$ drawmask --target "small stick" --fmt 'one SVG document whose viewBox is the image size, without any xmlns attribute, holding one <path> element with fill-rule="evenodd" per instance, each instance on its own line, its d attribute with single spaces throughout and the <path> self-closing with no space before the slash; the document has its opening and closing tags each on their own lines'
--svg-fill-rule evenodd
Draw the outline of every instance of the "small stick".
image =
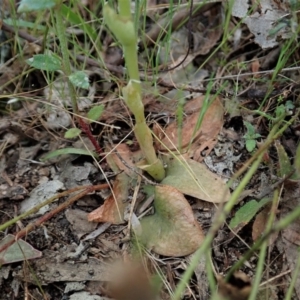
<svg viewBox="0 0 300 300">
<path fill-rule="evenodd" d="M 10 241 L 1 247 L 0 248 L 0 253 L 4 251 L 15 242 L 21 238 L 25 236 L 30 232 L 43 223 L 47 221 L 60 212 L 87 194 L 97 190 L 108 188 L 108 184 L 101 184 L 99 185 L 91 186 L 87 186 L 83 191 L 74 196 L 70 198 L 65 202 L 60 205 L 51 211 L 44 215 L 34 222 L 33 222 L 29 224 L 15 235 L 15 239 Z"/>
</svg>

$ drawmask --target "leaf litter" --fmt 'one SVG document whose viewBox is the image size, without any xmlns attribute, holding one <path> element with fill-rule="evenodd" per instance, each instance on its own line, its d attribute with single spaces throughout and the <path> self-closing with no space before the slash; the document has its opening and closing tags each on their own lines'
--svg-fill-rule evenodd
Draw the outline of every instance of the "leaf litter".
<svg viewBox="0 0 300 300">
<path fill-rule="evenodd" d="M 149 74 L 149 79 L 158 83 L 155 87 L 145 83 L 144 102 L 149 123 L 154 122 L 153 131 L 161 139 L 154 145 L 166 164 L 167 177 L 160 183 L 153 183 L 148 177 L 142 177 L 142 186 L 151 185 L 154 192 L 154 206 L 142 188 L 133 196 L 138 176 L 144 176 L 138 166 L 142 161 L 142 156 L 131 132 L 132 117 L 113 89 L 112 75 L 109 70 L 115 62 L 116 70 L 123 65 L 122 51 L 114 45 L 116 51 L 112 51 L 110 34 L 105 33 L 105 45 L 101 51 L 109 69 L 104 71 L 87 63 L 78 83 L 80 88 L 90 88 L 86 92 L 80 91 L 79 111 L 88 116 L 93 104 L 103 103 L 105 110 L 94 118 L 104 123 L 116 125 L 110 129 L 94 122 L 89 125 L 105 150 L 106 159 L 100 158 L 97 165 L 89 155 L 84 156 L 65 152 L 63 159 L 53 159 L 39 164 L 39 158 L 49 151 L 71 147 L 80 139 L 65 140 L 63 128 L 68 130 L 73 120 L 68 111 L 70 104 L 67 89 L 61 76 L 55 75 L 55 81 L 61 85 L 47 91 L 45 81 L 35 80 L 34 72 L 20 78 L 18 83 L 15 77 L 23 71 L 24 61 L 15 59 L 8 70 L 6 66 L 0 69 L 1 94 L 8 95 L 26 91 L 21 108 L 12 113 L 9 118 L 1 117 L 4 122 L 0 132 L 2 138 L 10 141 L 3 148 L 1 171 L 6 174 L 1 180 L 1 185 L 6 190 L 0 198 L 0 208 L 8 214 L 1 216 L 1 225 L 15 213 L 8 199 L 21 201 L 20 206 L 24 205 L 37 188 L 43 188 L 43 182 L 61 181 L 66 188 L 102 182 L 104 177 L 110 182 L 112 189 L 86 195 L 82 204 L 69 208 L 64 214 L 53 217 L 44 228 L 28 235 L 30 253 L 27 258 L 33 258 L 40 249 L 44 256 L 31 265 L 53 299 L 52 282 L 81 281 L 95 281 L 101 285 L 113 280 L 107 274 L 106 264 L 121 256 L 130 256 L 130 251 L 125 248 L 128 233 L 121 224 L 126 224 L 125 215 L 129 208 L 137 220 L 137 233 L 141 242 L 160 263 L 161 270 L 169 274 L 168 279 L 174 288 L 178 271 L 159 259 L 171 255 L 174 266 L 184 272 L 184 256 L 194 252 L 202 243 L 207 229 L 213 223 L 214 211 L 201 203 L 206 200 L 220 206 L 230 198 L 231 192 L 226 183 L 231 175 L 250 157 L 245 149 L 244 128 L 235 136 L 241 147 L 230 148 L 228 141 L 225 150 L 220 138 L 229 119 L 227 110 L 230 100 L 223 95 L 204 95 L 198 90 L 207 88 L 205 81 L 215 70 L 220 77 L 223 72 L 241 73 L 234 53 L 240 46 L 243 52 L 244 43 L 236 33 L 232 49 L 226 58 L 235 68 L 218 67 L 223 58 L 221 53 L 206 63 L 205 68 L 199 68 L 210 53 L 218 46 L 224 30 L 221 20 L 225 17 L 223 8 L 220 3 L 194 15 L 190 24 L 172 32 L 173 45 L 168 53 L 168 44 L 159 42 L 158 36 L 148 34 L 164 52 L 159 56 L 162 67 L 172 68 L 181 62 L 191 46 L 190 53 L 184 63 L 173 70 L 159 74 L 159 78 Z M 255 37 L 255 42 L 265 49 L 280 43 L 278 37 L 287 38 L 294 29 L 292 21 L 288 22 L 284 13 L 290 9 L 287 5 L 263 0 L 261 8 L 255 8 L 248 17 L 234 8 L 232 14 L 242 20 Z M 264 205 L 264 199 L 253 199 L 251 194 L 243 199 L 231 222 L 237 220 L 233 227 L 236 234 L 245 239 L 245 231 L 251 228 L 253 241 L 258 238 L 267 219 L 269 207 Z M 213 257 L 221 273 L 234 264 L 236 250 L 245 247 L 235 239 L 229 240 L 228 228 L 224 227 L 225 237 L 221 246 L 223 257 L 217 255 Z M 254 118 L 249 119 L 245 112 L 256 105 L 251 88 L 247 98 L 233 95 L 234 100 L 238 103 L 240 117 L 254 125 L 255 136 L 262 139 L 266 136 L 267 126 Z M 282 232 L 284 241 L 273 246 L 285 251 L 292 269 L 297 256 L 292 245 L 299 245 L 297 222 Z M 284 217 L 286 212 L 297 206 L 298 183 L 290 181 L 285 186 L 284 200 L 278 218 Z M 154 9 L 147 14 L 151 17 L 150 34 L 166 15 L 162 2 L 148 1 Z M 190 282 L 190 289 L 185 291 L 185 299 L 197 298 L 200 294 L 199 288 Z M 256 85 L 241 76 L 239 88 L 260 87 L 259 81 Z M 89 246 L 82 241 L 91 235 L 98 222 L 103 223 L 99 225 L 99 236 L 95 235 Z M 261 185 L 261 176 L 256 176 L 248 187 L 250 192 Z M 63 292 L 79 299 L 88 299 L 89 293 L 77 295 L 73 289 Z M 198 279 L 205 274 L 205 261 L 197 266 L 196 273 Z M 252 71 L 260 70 L 263 65 L 259 57 L 250 66 Z M 147 69 L 150 65 L 141 47 L 140 63 Z M 184 98 L 182 124 L 178 117 L 178 108 L 181 104 Z M 42 48 L 31 49 L 25 60 L 40 52 Z M 14 273 L 15 279 L 24 280 L 23 270 Z M 235 81 L 231 79 L 226 91 L 235 90 Z M 25 280 L 36 284 L 30 270 Z M 283 162 L 289 160 L 289 155 L 279 159 L 281 170 Z M 192 48 L 187 36 L 191 31 L 193 39 Z M 117 146 L 107 147 L 107 140 L 111 140 Z M 95 3 L 87 0 L 87 5 L 93 10 Z M 208 296 L 208 285 L 205 285 L 203 295 Z M 183 8 L 179 12 L 187 15 L 188 9 Z M 103 289 L 99 292 L 94 289 L 92 293 L 104 294 Z M 285 85 L 278 82 L 277 91 Z M 41 100 L 44 96 L 48 102 L 46 106 Z M 28 98 L 39 101 L 29 104 Z M 259 172 L 268 172 L 265 165 Z M 260 95 L 265 95 L 267 89 L 262 89 Z M 211 215 L 209 222 L 205 218 L 205 214 Z M 20 151 L 14 145 L 22 144 Z M 133 207 L 131 202 L 133 198 L 137 201 Z M 242 1 L 235 1 L 235 5 L 241 5 Z M 289 141 L 294 140 L 294 136 L 288 136 Z M 248 211 L 250 203 L 256 204 Z M 233 291 L 237 298 L 240 291 Z M 244 11 L 248 11 L 250 7 L 244 6 Z M 287 26 L 280 27 L 283 20 Z M 136 278 L 143 273 L 138 270 Z M 174 29 L 177 16 L 174 14 Z M 37 93 L 33 88 L 42 88 Z M 6 55 L 0 62 L 7 60 Z M 12 85 L 6 83 L 15 80 Z M 15 297 L 22 295 L 16 292 Z M 222 78 L 218 84 L 222 86 Z M 21 190 L 18 196 L 18 186 Z M 22 220 L 25 224 L 30 221 Z"/>
</svg>

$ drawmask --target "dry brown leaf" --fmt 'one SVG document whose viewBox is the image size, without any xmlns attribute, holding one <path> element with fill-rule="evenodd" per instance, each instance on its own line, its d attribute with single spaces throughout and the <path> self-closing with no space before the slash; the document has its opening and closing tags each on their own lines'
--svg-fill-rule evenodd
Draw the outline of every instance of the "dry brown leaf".
<svg viewBox="0 0 300 300">
<path fill-rule="evenodd" d="M 88 220 L 96 222 L 108 222 L 112 224 L 119 224 L 124 223 L 124 211 L 127 204 L 126 202 L 128 198 L 129 181 L 129 177 L 124 173 L 122 173 L 117 175 L 116 179 L 113 185 L 113 193 L 107 198 L 102 206 L 88 214 Z"/>
<path fill-rule="evenodd" d="M 269 213 L 270 215 L 271 204 L 269 204 L 260 212 L 257 215 L 253 224 L 252 231 L 252 235 L 253 241 L 255 241 L 261 237 L 261 236 L 264 232 L 266 228 L 267 221 L 270 216 Z M 277 232 L 273 234 L 272 234 L 269 240 L 268 239 L 268 244 L 269 246 L 273 244 L 278 237 L 278 232 Z"/>
<path fill-rule="evenodd" d="M 184 148 L 188 146 L 194 136 L 193 144 L 196 146 L 192 147 L 191 152 L 199 152 L 199 146 L 203 151 L 207 146 L 211 150 L 215 144 L 215 140 L 223 125 L 223 107 L 218 97 L 216 97 L 206 111 L 200 128 L 194 133 L 196 126 L 205 98 L 205 96 L 200 96 L 187 103 L 184 107 L 184 111 L 186 116 L 184 119 L 182 128 L 181 141 L 179 141 L 178 132 L 178 124 L 175 122 L 171 123 L 166 129 L 164 133 L 165 135 L 160 146 L 160 150 L 174 150 L 180 146 Z M 202 144 L 206 146 L 201 147 Z M 209 152 L 207 150 L 206 156 Z"/>
</svg>

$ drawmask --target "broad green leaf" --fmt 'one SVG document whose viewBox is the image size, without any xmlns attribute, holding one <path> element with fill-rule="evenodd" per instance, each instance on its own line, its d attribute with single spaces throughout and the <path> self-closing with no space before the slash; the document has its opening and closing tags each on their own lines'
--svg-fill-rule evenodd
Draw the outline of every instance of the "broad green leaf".
<svg viewBox="0 0 300 300">
<path fill-rule="evenodd" d="M 56 150 L 47 154 L 43 156 L 40 160 L 43 161 L 53 158 L 57 156 L 69 154 L 90 155 L 88 156 L 92 155 L 91 154 L 91 152 L 84 149 L 72 148 L 66 148 L 62 149 Z M 94 153 L 92 153 L 96 158 L 98 156 Z"/>
<path fill-rule="evenodd" d="M 54 0 L 21 0 L 20 4 L 17 11 L 18 11 L 18 13 L 35 11 L 42 10 L 44 10 L 52 8 L 56 5 L 56 1 Z"/>
<path fill-rule="evenodd" d="M 252 139 L 248 139 L 250 140 L 246 140 L 246 148 L 248 152 L 252 152 L 254 149 L 256 145 L 256 141 Z"/>
<path fill-rule="evenodd" d="M 263 206 L 269 202 L 270 202 L 270 198 L 263 198 L 261 201 L 257 202 L 256 200 L 252 200 L 248 202 L 244 205 L 236 212 L 234 217 L 231 220 L 229 226 L 230 228 L 235 229 L 239 226 L 239 229 L 249 223 L 249 222 Z"/>
<path fill-rule="evenodd" d="M 16 241 L 10 246 L 5 250 L 0 253 L 0 266 L 6 264 L 22 261 L 24 261 L 30 259 L 39 258 L 42 256 L 42 252 L 39 251 L 26 242 L 22 240 L 17 240 L 19 241 Z M 0 247 L 4 246 L 6 244 L 15 240 L 15 236 L 11 234 L 9 234 L 3 238 L 0 242 Z"/>
<path fill-rule="evenodd" d="M 61 61 L 58 56 L 51 54 L 53 55 L 37 54 L 39 55 L 35 55 L 31 58 L 26 60 L 27 63 L 31 66 L 37 69 L 48 71 L 56 71 L 60 69 L 61 69 Z"/>
<path fill-rule="evenodd" d="M 99 120 L 104 110 L 104 105 L 98 105 L 100 106 L 95 106 L 91 108 L 87 115 L 88 118 L 90 122 L 91 122 Z"/>
<path fill-rule="evenodd" d="M 182 256 L 190 254 L 197 250 L 204 240 L 204 234 L 199 224 L 195 218 L 190 205 L 183 195 L 183 194 L 173 187 L 164 185 L 155 186 L 155 197 L 154 202 L 155 214 L 145 217 L 141 221 L 141 225 L 142 231 L 138 230 L 135 232 L 139 241 L 148 248 L 159 254 L 167 256 Z"/>
<path fill-rule="evenodd" d="M 250 123 L 246 121 L 243 122 L 247 130 L 246 135 L 245 133 L 245 138 L 251 138 L 254 133 L 255 133 L 255 129 L 253 125 Z"/>
<path fill-rule="evenodd" d="M 170 157 L 164 156 L 163 160 L 167 167 L 166 170 L 166 176 L 161 183 L 167 185 L 173 186 L 183 193 L 194 197 L 203 200 L 215 203 L 220 203 L 228 201 L 230 196 L 230 192 L 229 189 L 222 179 L 215 174 L 208 170 L 206 166 L 202 164 L 191 159 L 187 159 L 185 160 L 178 157 Z"/>
<path fill-rule="evenodd" d="M 74 86 L 85 89 L 88 89 L 89 87 L 89 79 L 85 72 L 81 71 L 77 71 L 69 76 L 70 81 L 72 82 Z"/>
<path fill-rule="evenodd" d="M 69 139 L 79 136 L 79 135 L 81 132 L 82 131 L 78 128 L 72 128 L 68 130 L 67 131 L 64 136 L 65 138 Z"/>
<path fill-rule="evenodd" d="M 291 164 L 290 160 L 285 150 L 279 141 L 275 141 L 275 146 L 277 151 L 279 163 L 278 172 L 278 176 L 283 177 L 291 172 L 292 172 L 293 168 Z"/>
</svg>

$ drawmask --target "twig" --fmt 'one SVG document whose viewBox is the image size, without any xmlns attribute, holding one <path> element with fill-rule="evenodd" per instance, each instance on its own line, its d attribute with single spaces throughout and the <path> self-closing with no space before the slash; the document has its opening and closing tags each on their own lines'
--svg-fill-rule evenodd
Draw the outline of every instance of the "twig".
<svg viewBox="0 0 300 300">
<path fill-rule="evenodd" d="M 87 136 L 93 145 L 97 153 L 97 154 L 101 154 L 102 152 L 101 148 L 99 144 L 93 135 L 88 124 L 86 124 L 84 120 L 80 117 L 77 118 L 80 125 L 80 127 L 82 130 Z"/>
<path fill-rule="evenodd" d="M 60 212 L 87 194 L 94 191 L 103 189 L 108 188 L 108 184 L 101 184 L 99 185 L 91 186 L 87 186 L 83 191 L 76 195 L 70 198 L 65 202 L 60 205 L 51 211 L 44 215 L 34 222 L 33 222 L 29 224 L 15 235 L 15 239 L 8 242 L 0 248 L 0 253 L 4 251 L 15 242 L 21 238 L 25 236 L 30 232 L 43 223 L 47 221 Z"/>
</svg>

